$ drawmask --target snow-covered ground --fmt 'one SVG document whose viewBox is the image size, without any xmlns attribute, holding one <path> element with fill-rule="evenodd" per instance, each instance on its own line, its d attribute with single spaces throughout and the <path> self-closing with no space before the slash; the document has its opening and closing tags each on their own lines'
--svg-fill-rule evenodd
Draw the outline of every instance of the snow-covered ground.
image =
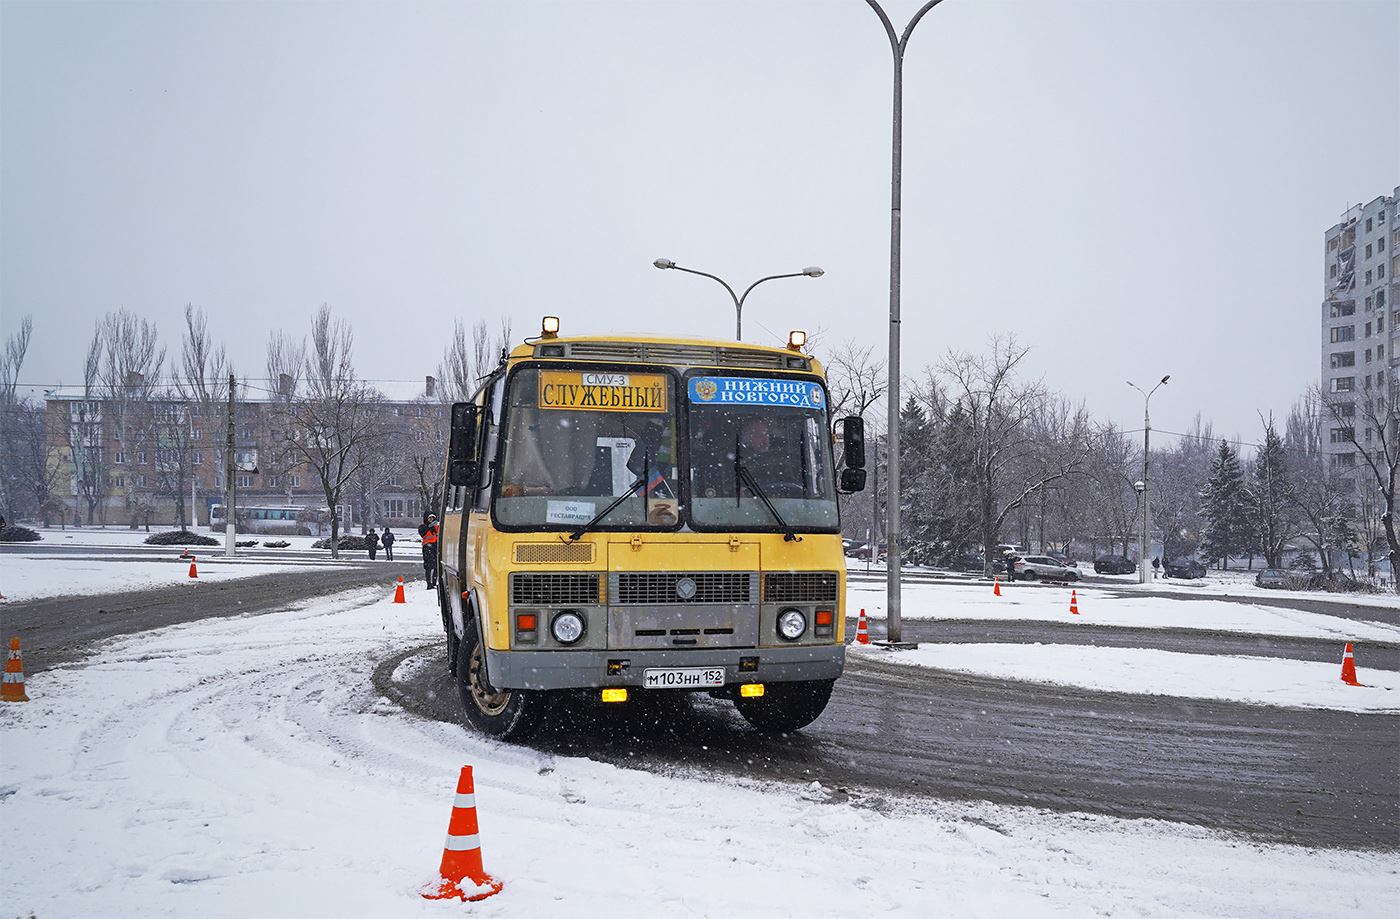
<svg viewBox="0 0 1400 919">
<path fill-rule="evenodd" d="M 218 582 L 310 566 L 340 566 L 325 549 L 312 549 L 313 537 L 240 535 L 239 540 L 256 540 L 259 547 L 238 549 L 234 557 L 225 557 L 223 546 L 149 546 L 145 542 L 149 532 L 119 528 L 41 528 L 42 541 L 27 543 L 5 543 L 0 550 L 0 597 L 21 601 L 48 597 L 141 590 L 184 583 L 194 587 L 199 581 Z M 415 559 L 419 551 L 419 537 L 406 530 L 399 534 L 399 559 Z M 345 550 L 342 559 L 365 560 L 366 552 Z M 190 559 L 180 557 L 184 551 L 194 556 L 197 578 L 189 578 Z M 261 544 L 270 541 L 287 541 L 289 546 L 270 551 Z M 65 548 L 62 554 L 52 552 L 53 545 Z"/>
<path fill-rule="evenodd" d="M 374 695 L 369 677 L 377 661 L 397 650 L 438 639 L 441 627 L 429 593 L 409 590 L 407 605 L 393 605 L 387 591 L 363 591 L 267 615 L 203 621 L 109 641 L 91 660 L 29 676 L 29 703 L 0 706 L 0 827 L 6 835 L 6 857 L 0 860 L 0 914 L 23 916 L 399 916 L 462 914 L 521 917 L 955 915 L 960 917 L 1137 916 L 1390 916 L 1400 910 L 1400 861 L 1394 852 L 1351 852 L 1273 845 L 1161 821 L 1134 821 L 997 806 L 891 799 L 879 810 L 831 797 L 827 789 L 705 776 L 663 777 L 490 741 L 457 726 L 419 720 Z M 1237 675 L 1206 695 L 1276 704 L 1395 710 L 1396 674 L 1357 667 L 1366 690 L 1342 686 L 1337 666 L 1067 646 L 928 645 L 894 656 L 909 663 L 1087 685 L 1076 674 L 1092 669 L 1103 689 L 1191 695 L 1226 663 Z M 1308 635 L 1397 640 L 1396 628 L 1231 604 L 1144 597 L 1115 601 L 1101 591 L 1080 590 L 1077 622 L 1221 628 L 1210 618 L 1232 614 L 1232 631 Z M 458 769 L 474 766 L 485 867 L 505 883 L 503 893 L 475 904 L 422 901 L 416 887 L 436 874 Z M 995 599 L 984 585 L 909 585 L 902 608 L 909 617 L 1069 618 L 1067 589 L 1011 590 Z M 851 605 L 875 613 L 884 591 L 852 586 Z M 83 590 L 103 589 L 100 575 L 82 575 Z M 168 566 L 162 561 L 123 561 L 109 566 Z"/>
</svg>

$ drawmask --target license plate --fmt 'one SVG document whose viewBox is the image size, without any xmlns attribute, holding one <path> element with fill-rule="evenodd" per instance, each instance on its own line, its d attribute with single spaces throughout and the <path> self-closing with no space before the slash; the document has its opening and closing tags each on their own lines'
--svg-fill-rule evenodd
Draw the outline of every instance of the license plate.
<svg viewBox="0 0 1400 919">
<path fill-rule="evenodd" d="M 725 668 L 673 668 L 671 669 L 646 669 L 643 673 L 643 687 L 649 689 L 679 689 L 723 686 L 725 682 Z"/>
</svg>

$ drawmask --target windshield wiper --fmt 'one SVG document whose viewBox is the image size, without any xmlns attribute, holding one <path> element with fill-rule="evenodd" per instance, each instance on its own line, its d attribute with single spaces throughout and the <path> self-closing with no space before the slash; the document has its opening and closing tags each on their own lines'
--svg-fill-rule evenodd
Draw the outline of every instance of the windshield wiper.
<svg viewBox="0 0 1400 919">
<path fill-rule="evenodd" d="M 801 537 L 797 536 L 793 527 L 786 522 L 744 464 L 741 458 L 739 446 L 736 441 L 735 460 L 736 489 L 736 503 L 738 499 L 738 490 L 737 485 L 740 480 L 749 487 L 772 515 L 784 531 L 784 541 L 801 541 Z"/>
<path fill-rule="evenodd" d="M 644 489 L 648 483 L 648 476 L 645 470 L 642 475 L 611 503 L 592 518 L 570 534 L 570 540 L 576 541 L 629 498 L 636 497 L 638 489 Z"/>
</svg>

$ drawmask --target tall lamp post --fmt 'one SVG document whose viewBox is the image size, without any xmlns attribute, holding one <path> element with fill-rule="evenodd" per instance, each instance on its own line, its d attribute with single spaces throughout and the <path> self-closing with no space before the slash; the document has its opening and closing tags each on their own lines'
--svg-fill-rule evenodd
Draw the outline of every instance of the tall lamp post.
<svg viewBox="0 0 1400 919">
<path fill-rule="evenodd" d="M 1142 496 L 1142 531 L 1140 539 L 1139 580 L 1141 584 L 1148 584 L 1153 578 L 1148 558 L 1151 520 L 1150 509 L 1149 475 L 1150 461 L 1150 425 L 1149 406 L 1151 395 L 1159 388 L 1168 382 L 1170 375 L 1166 375 L 1149 391 L 1145 391 L 1130 381 L 1126 382 L 1144 395 L 1144 446 L 1143 473 L 1140 492 Z"/>
<path fill-rule="evenodd" d="M 815 278 L 821 277 L 825 272 L 820 267 L 810 266 L 798 272 L 773 275 L 761 278 L 754 282 L 740 295 L 736 295 L 732 287 L 722 279 L 715 275 L 681 266 L 667 258 L 658 258 L 653 263 L 656 268 L 664 270 L 673 269 L 710 278 L 721 284 L 729 294 L 734 302 L 736 313 L 736 328 L 735 339 L 742 341 L 742 307 L 749 293 L 761 283 L 775 279 L 804 276 Z"/>
<path fill-rule="evenodd" d="M 887 431 L 888 452 L 886 533 L 887 553 L 887 641 L 898 644 L 902 641 L 900 566 L 901 551 L 900 489 L 900 364 L 900 300 L 902 176 L 902 64 L 909 37 L 921 18 L 941 0 L 928 0 L 912 17 L 901 36 L 897 36 L 892 23 L 876 0 L 866 0 L 882 22 L 890 42 L 894 60 L 893 81 L 892 179 L 889 332 L 888 426 Z"/>
</svg>

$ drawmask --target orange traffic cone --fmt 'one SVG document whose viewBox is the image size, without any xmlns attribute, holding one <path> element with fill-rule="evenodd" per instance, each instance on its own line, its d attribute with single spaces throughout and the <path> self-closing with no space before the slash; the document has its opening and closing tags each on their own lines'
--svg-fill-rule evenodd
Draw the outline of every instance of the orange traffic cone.
<svg viewBox="0 0 1400 919">
<path fill-rule="evenodd" d="M 865 610 L 862 608 L 859 615 L 856 632 L 856 641 L 860 644 L 870 644 Z"/>
<path fill-rule="evenodd" d="M 1351 643 L 1346 643 L 1343 661 L 1341 678 L 1344 683 L 1353 686 L 1364 686 L 1358 682 L 1356 674 L 1352 647 Z M 12 656 L 17 652 L 12 651 Z"/>
<path fill-rule="evenodd" d="M 474 799 L 474 786 L 471 766 L 462 766 L 440 869 L 440 879 L 424 885 L 420 892 L 426 899 L 445 899 L 457 897 L 465 901 L 480 900 L 499 892 L 503 886 L 502 882 L 485 873 L 482 863 L 478 834 L 478 824 Z"/>
<path fill-rule="evenodd" d="M 1002 596 L 999 584 L 999 578 L 994 578 L 994 596 Z"/>
<path fill-rule="evenodd" d="M 0 684 L 0 701 L 18 702 L 30 700 L 25 692 L 20 641 L 19 637 L 13 637 L 11 643 L 2 684 Z"/>
<path fill-rule="evenodd" d="M 190 565 L 188 577 L 191 579 L 198 579 L 195 558 L 194 556 L 190 556 L 191 563 Z"/>
<path fill-rule="evenodd" d="M 399 576 L 394 598 L 393 603 L 401 604 L 406 603 L 403 581 L 403 577 Z"/>
<path fill-rule="evenodd" d="M 1077 605 L 1077 590 L 1072 589 L 1072 595 L 1070 609 L 1071 614 L 1075 615 L 1079 615 L 1079 611 Z"/>
</svg>

